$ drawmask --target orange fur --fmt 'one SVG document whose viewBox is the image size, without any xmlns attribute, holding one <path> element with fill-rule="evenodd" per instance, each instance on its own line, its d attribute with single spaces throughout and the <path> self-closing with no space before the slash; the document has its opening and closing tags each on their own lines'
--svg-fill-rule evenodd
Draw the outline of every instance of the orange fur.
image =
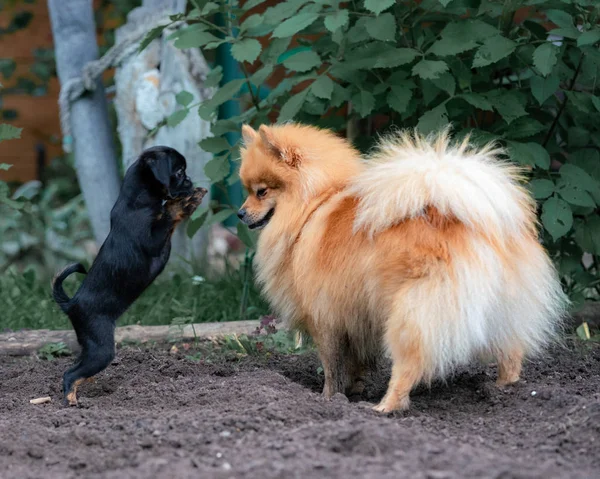
<svg viewBox="0 0 600 479">
<path fill-rule="evenodd" d="M 392 356 L 393 368 L 388 392 L 376 409 L 386 411 L 408 407 L 410 390 L 420 381 L 429 381 L 480 351 L 490 351 L 500 359 L 500 384 L 517 381 L 523 354 L 538 347 L 517 330 L 491 334 L 481 324 L 481 340 L 474 331 L 472 342 L 464 345 L 458 340 L 463 332 L 479 328 L 461 316 L 466 301 L 481 302 L 480 309 L 492 308 L 481 298 L 468 298 L 465 271 L 480 275 L 491 298 L 497 281 L 508 288 L 507 297 L 523 295 L 519 289 L 527 274 L 527 267 L 539 268 L 552 285 L 551 267 L 535 236 L 535 220 L 531 212 L 531 203 L 518 186 L 514 185 L 515 207 L 521 212 L 524 224 L 498 231 L 484 227 L 486 217 L 481 215 L 472 222 L 459 219 L 450 208 L 454 203 L 443 204 L 444 212 L 432 202 L 415 215 L 397 218 L 384 218 L 385 226 L 357 228 L 359 212 L 366 197 L 355 185 L 357 179 L 370 171 L 357 152 L 344 140 L 327 131 L 296 124 L 260 127 L 258 133 L 248 126 L 243 127 L 244 142 L 240 176 L 249 193 L 243 207 L 247 212 L 247 223 L 252 224 L 275 212 L 259 237 L 256 258 L 257 279 L 275 311 L 292 326 L 310 334 L 316 343 L 325 373 L 324 395 L 329 397 L 338 392 L 362 390 L 365 370 L 384 349 Z M 511 169 L 500 179 L 512 188 Z M 443 140 L 435 144 L 436 154 L 445 155 Z M 383 212 L 396 207 L 392 202 L 379 205 Z M 418 140 L 415 148 L 426 150 L 425 140 Z M 501 217 L 491 217 L 498 224 L 506 220 Z M 456 342 L 443 343 L 445 335 Z M 463 144 L 459 153 L 464 155 L 467 147 Z M 264 196 L 258 197 L 258 189 L 264 189 Z M 423 176 L 417 184 L 427 184 Z"/>
</svg>

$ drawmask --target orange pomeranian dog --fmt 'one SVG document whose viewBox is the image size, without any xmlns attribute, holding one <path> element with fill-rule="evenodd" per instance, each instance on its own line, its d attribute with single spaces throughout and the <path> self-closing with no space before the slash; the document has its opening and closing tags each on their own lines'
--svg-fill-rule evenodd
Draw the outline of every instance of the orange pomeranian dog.
<svg viewBox="0 0 600 479">
<path fill-rule="evenodd" d="M 520 170 L 497 159 L 501 151 L 490 145 L 480 149 L 469 147 L 468 140 L 453 146 L 445 132 L 433 139 L 403 132 L 380 142 L 377 150 L 365 162 L 349 143 L 330 132 L 296 123 L 254 129 L 244 125 L 240 175 L 249 195 L 238 215 L 250 228 L 261 229 L 255 260 L 258 280 L 276 312 L 291 326 L 310 334 L 316 343 L 325 374 L 324 396 L 329 397 L 338 392 L 361 392 L 365 373 L 383 350 L 392 357 L 393 369 L 386 395 L 374 409 L 383 412 L 408 408 L 410 390 L 420 382 L 448 376 L 457 367 L 490 352 L 498 361 L 498 386 L 518 381 L 524 357 L 538 352 L 555 336 L 567 303 L 548 255 L 537 241 L 535 203 L 520 184 Z"/>
</svg>

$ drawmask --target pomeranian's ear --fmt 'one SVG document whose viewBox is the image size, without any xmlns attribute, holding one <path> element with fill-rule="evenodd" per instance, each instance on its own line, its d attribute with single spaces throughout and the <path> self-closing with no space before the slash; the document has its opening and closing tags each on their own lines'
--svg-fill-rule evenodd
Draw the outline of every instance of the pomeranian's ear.
<svg viewBox="0 0 600 479">
<path fill-rule="evenodd" d="M 274 155 L 278 157 L 290 166 L 295 168 L 299 166 L 302 160 L 301 154 L 298 148 L 291 146 L 283 145 L 275 138 L 271 129 L 265 125 L 261 125 L 258 132 L 266 149 Z"/>
<path fill-rule="evenodd" d="M 257 132 L 249 125 L 243 125 L 242 128 L 242 137 L 245 145 L 248 146 L 255 140 L 257 136 Z"/>
</svg>

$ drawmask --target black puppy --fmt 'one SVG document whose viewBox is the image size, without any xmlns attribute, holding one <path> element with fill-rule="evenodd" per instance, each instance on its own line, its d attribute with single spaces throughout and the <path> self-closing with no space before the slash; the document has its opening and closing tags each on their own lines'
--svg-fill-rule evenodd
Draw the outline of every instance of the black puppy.
<svg viewBox="0 0 600 479">
<path fill-rule="evenodd" d="M 112 362 L 115 354 L 114 334 L 116 321 L 164 269 L 170 255 L 172 234 L 178 223 L 193 213 L 206 193 L 204 188 L 194 188 L 186 172 L 186 159 L 172 148 L 158 146 L 146 150 L 128 170 L 123 181 L 120 194 L 111 212 L 111 229 L 81 286 L 70 300 L 62 287 L 63 280 L 73 272 L 87 273 L 81 264 L 72 264 L 59 273 L 53 281 L 53 297 L 70 319 L 81 347 L 81 353 L 75 364 L 63 376 L 63 389 L 66 402 L 70 405 L 77 405 L 77 388 L 79 384 L 103 370 Z"/>
</svg>

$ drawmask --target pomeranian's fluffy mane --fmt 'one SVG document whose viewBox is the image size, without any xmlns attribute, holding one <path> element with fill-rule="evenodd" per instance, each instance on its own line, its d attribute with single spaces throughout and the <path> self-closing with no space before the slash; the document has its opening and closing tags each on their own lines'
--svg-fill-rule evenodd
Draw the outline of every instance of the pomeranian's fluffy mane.
<svg viewBox="0 0 600 479">
<path fill-rule="evenodd" d="M 400 131 L 384 137 L 367 159 L 368 167 L 350 183 L 349 192 L 359 198 L 359 205 L 354 226 L 356 231 L 365 229 L 371 236 L 404 220 L 423 215 L 428 207 L 435 207 L 442 215 L 454 217 L 465 225 L 501 240 L 535 227 L 535 205 L 530 195 L 520 183 L 524 176 L 524 170 L 500 158 L 505 152 L 493 142 L 479 148 L 471 146 L 469 136 L 459 143 L 450 141 L 449 128 L 440 133 L 426 137 L 414 131 Z"/>
</svg>

